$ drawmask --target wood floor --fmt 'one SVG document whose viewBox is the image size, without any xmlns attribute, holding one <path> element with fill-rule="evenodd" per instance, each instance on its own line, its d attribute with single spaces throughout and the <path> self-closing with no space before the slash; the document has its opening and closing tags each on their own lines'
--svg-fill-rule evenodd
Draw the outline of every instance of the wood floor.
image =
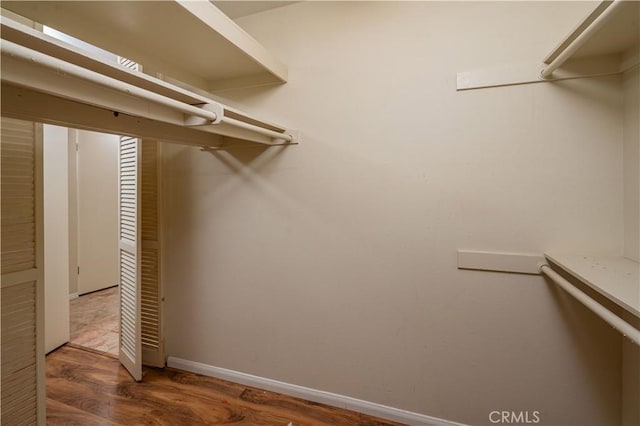
<svg viewBox="0 0 640 426">
<path fill-rule="evenodd" d="M 70 342 L 77 345 L 116 355 L 118 354 L 119 336 L 119 291 L 117 286 L 78 297 L 70 301 Z"/>
<path fill-rule="evenodd" d="M 48 355 L 46 361 L 47 425 L 172 425 L 211 425 L 230 424 L 253 425 L 360 425 L 367 426 L 399 424 L 349 411 L 286 396 L 217 379 L 171 369 L 144 368 L 142 383 L 134 382 L 115 357 L 71 345 L 66 345 Z"/>
</svg>

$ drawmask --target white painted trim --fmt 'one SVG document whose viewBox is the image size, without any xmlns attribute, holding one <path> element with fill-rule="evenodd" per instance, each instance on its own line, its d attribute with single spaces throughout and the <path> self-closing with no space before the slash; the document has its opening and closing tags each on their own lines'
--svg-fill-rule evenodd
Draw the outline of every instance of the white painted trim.
<svg viewBox="0 0 640 426">
<path fill-rule="evenodd" d="M 458 250 L 458 269 L 465 269 L 502 272 L 540 275 L 539 266 L 546 263 L 545 257 L 541 254 L 532 254 L 493 252 L 474 251 L 468 250 Z"/>
<path fill-rule="evenodd" d="M 79 293 L 77 292 L 73 293 L 70 293 L 69 296 L 69 300 L 73 300 L 78 298 L 79 297 Z"/>
<path fill-rule="evenodd" d="M 426 415 L 403 410 L 350 397 L 278 381 L 196 362 L 169 356 L 167 363 L 169 367 L 230 381 L 237 383 L 304 399 L 310 401 L 350 410 L 394 421 L 417 426 L 464 426 L 463 424 Z"/>
</svg>

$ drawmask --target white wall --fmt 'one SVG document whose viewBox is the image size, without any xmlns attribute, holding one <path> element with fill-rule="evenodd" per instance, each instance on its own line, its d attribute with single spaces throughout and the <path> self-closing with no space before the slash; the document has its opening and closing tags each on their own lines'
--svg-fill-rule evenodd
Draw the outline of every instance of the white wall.
<svg viewBox="0 0 640 426">
<path fill-rule="evenodd" d="M 44 234 L 45 322 L 45 349 L 47 353 L 69 341 L 69 213 L 68 208 L 69 202 L 68 179 L 68 132 L 66 128 L 44 124 L 43 130 Z"/>
<path fill-rule="evenodd" d="M 456 270 L 457 248 L 515 251 L 622 252 L 622 97 L 618 77 L 463 92 L 455 92 L 456 72 L 515 62 L 529 62 L 541 59 L 590 7 L 582 3 L 554 2 L 425 3 L 419 2 L 305 2 L 241 19 L 241 25 L 289 65 L 290 81 L 284 86 L 233 91 L 223 95 L 277 122 L 287 123 L 303 132 L 303 144 L 287 148 L 252 148 L 212 154 L 185 147 L 167 145 L 164 157 L 166 330 L 169 355 L 471 424 L 488 424 L 491 410 L 539 410 L 542 424 L 619 425 L 621 409 L 621 336 L 542 277 Z"/>
<path fill-rule="evenodd" d="M 117 285 L 119 281 L 118 220 L 118 136 L 86 131 L 77 131 L 78 153 L 77 177 L 78 181 L 78 263 L 80 270 L 78 277 L 78 292 L 82 294 Z"/>
</svg>

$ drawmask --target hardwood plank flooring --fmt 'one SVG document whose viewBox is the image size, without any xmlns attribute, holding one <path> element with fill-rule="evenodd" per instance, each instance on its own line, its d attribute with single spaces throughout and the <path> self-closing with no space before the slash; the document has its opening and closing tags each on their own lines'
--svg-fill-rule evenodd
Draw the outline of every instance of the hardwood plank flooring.
<svg viewBox="0 0 640 426">
<path fill-rule="evenodd" d="M 218 379 L 172 369 L 144 368 L 142 382 L 136 383 L 128 374 L 115 357 L 71 345 L 66 345 L 49 354 L 46 359 L 47 425 L 217 425 L 230 424 L 253 425 L 340 425 L 391 426 L 397 423 L 329 406 L 315 403 Z"/>
</svg>

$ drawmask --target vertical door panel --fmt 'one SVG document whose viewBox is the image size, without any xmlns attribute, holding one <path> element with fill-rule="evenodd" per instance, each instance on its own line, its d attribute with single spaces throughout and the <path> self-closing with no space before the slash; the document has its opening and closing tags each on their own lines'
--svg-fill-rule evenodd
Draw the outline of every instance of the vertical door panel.
<svg viewBox="0 0 640 426">
<path fill-rule="evenodd" d="M 140 242 L 140 260 L 139 265 L 141 294 L 140 307 L 142 360 L 142 364 L 158 367 L 165 367 L 164 344 L 162 329 L 162 300 L 161 273 L 161 258 L 160 217 L 161 207 L 160 192 L 161 167 L 160 142 L 149 140 L 141 140 L 138 145 L 140 161 L 139 201 L 140 219 L 138 226 Z M 142 72 L 142 66 L 134 61 L 118 56 L 118 63 L 125 67 L 138 72 Z"/>
<path fill-rule="evenodd" d="M 45 261 L 44 265 L 45 281 L 45 350 L 47 354 L 70 340 L 69 293 L 70 272 L 76 274 L 75 268 L 70 268 L 69 251 L 70 240 L 69 235 L 69 177 L 68 128 L 49 125 L 44 125 L 43 156 L 44 190 L 44 228 L 45 234 L 44 241 Z"/>
<path fill-rule="evenodd" d="M 142 139 L 141 144 L 141 224 L 140 228 L 142 244 L 141 249 L 141 308 L 143 364 L 159 367 L 164 367 L 165 363 L 162 333 L 162 306 L 160 258 L 160 230 L 159 226 L 160 202 L 160 144 L 156 141 Z"/>
<path fill-rule="evenodd" d="M 142 376 L 141 319 L 140 313 L 141 305 L 140 266 L 141 242 L 139 236 L 140 212 L 139 179 L 140 165 L 139 140 L 131 137 L 121 137 L 119 147 L 119 258 L 120 280 L 120 319 L 121 323 L 119 357 L 120 361 L 136 380 L 141 380 Z"/>
<path fill-rule="evenodd" d="M 0 413 L 2 425 L 25 424 L 44 424 L 44 313 L 43 262 L 42 167 L 42 142 L 41 125 L 23 121 L 2 118 L 0 143 L 1 221 L 0 239 L 1 243 L 0 328 Z"/>
</svg>

